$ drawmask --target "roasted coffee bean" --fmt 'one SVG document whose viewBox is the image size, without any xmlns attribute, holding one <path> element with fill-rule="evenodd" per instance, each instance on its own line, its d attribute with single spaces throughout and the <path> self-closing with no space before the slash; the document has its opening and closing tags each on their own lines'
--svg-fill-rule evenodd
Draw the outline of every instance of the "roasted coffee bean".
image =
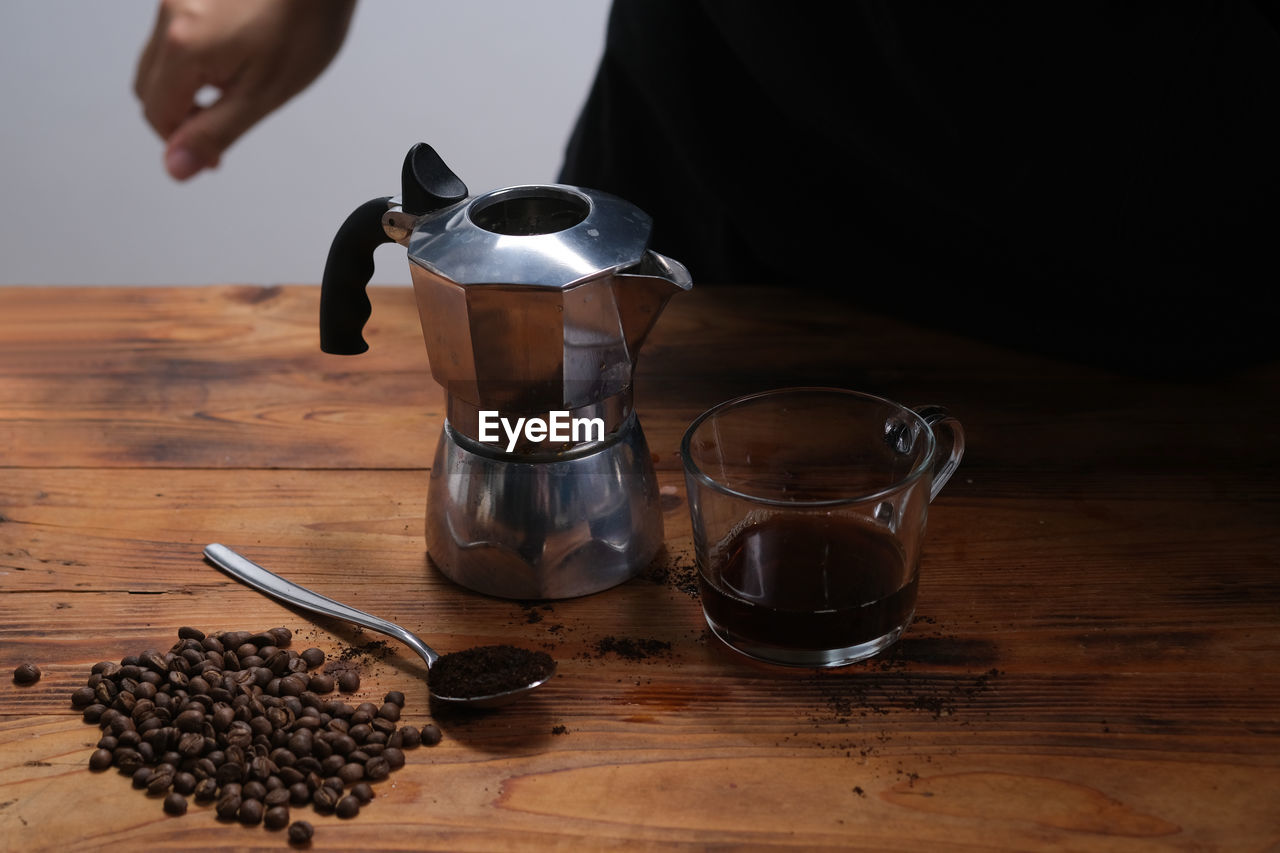
<svg viewBox="0 0 1280 853">
<path fill-rule="evenodd" d="M 333 754 L 321 762 L 321 773 L 327 776 L 336 775 L 339 769 L 343 767 L 347 761 L 345 757 L 337 754 Z"/>
<path fill-rule="evenodd" d="M 137 789 L 145 789 L 148 785 L 154 772 L 153 768 L 145 766 L 141 766 L 136 769 L 132 775 L 132 786 Z"/>
<path fill-rule="evenodd" d="M 312 647 L 301 652 L 300 656 L 307 664 L 309 668 L 315 669 L 323 665 L 325 661 L 325 653 L 319 648 Z"/>
<path fill-rule="evenodd" d="M 379 756 L 369 759 L 365 766 L 365 777 L 372 781 L 378 781 L 387 777 L 391 770 L 390 765 L 386 758 Z"/>
<path fill-rule="evenodd" d="M 334 776 L 329 776 L 323 780 L 322 786 L 327 787 L 339 793 L 343 792 L 345 788 L 345 785 L 341 778 Z"/>
<path fill-rule="evenodd" d="M 350 720 L 352 725 L 367 724 L 371 722 L 377 714 L 378 707 L 368 702 L 363 702 L 358 705 Z"/>
<path fill-rule="evenodd" d="M 261 801 L 254 799 L 244 799 L 241 804 L 237 816 L 240 822 L 245 825 L 255 825 L 261 822 L 263 818 L 265 809 Z"/>
<path fill-rule="evenodd" d="M 220 786 L 224 786 L 230 783 L 238 783 L 243 781 L 246 777 L 246 769 L 244 764 L 227 761 L 218 767 L 215 779 Z"/>
<path fill-rule="evenodd" d="M 363 803 L 367 803 L 372 801 L 374 794 L 372 787 L 366 782 L 360 782 L 351 787 L 351 794 L 357 798 Z"/>
<path fill-rule="evenodd" d="M 167 674 L 169 670 L 169 665 L 164 656 L 158 652 L 153 650 L 149 650 L 139 657 L 140 665 L 156 673 Z"/>
<path fill-rule="evenodd" d="M 119 740 L 114 735 L 104 735 L 98 742 L 96 746 L 100 749 L 113 750 L 119 746 Z"/>
<path fill-rule="evenodd" d="M 199 802 L 207 802 L 212 800 L 216 797 L 218 789 L 217 783 L 215 779 L 210 776 L 199 781 L 196 786 L 194 792 L 195 799 Z"/>
<path fill-rule="evenodd" d="M 335 808 L 335 812 L 339 818 L 348 819 L 356 817 L 359 813 L 361 804 L 359 799 L 351 795 L 347 795 L 340 799 Z"/>
<path fill-rule="evenodd" d="M 308 754 L 312 751 L 313 743 L 313 735 L 309 729 L 301 729 L 290 736 L 290 737 L 285 747 L 296 756 L 301 757 Z"/>
<path fill-rule="evenodd" d="M 301 675 L 294 674 L 281 678 L 279 691 L 280 695 L 289 696 L 298 696 L 308 688 L 308 679 Z"/>
<path fill-rule="evenodd" d="M 172 765 L 162 764 L 156 767 L 147 785 L 147 793 L 154 796 L 162 794 L 169 790 L 175 779 L 175 769 Z"/>
<path fill-rule="evenodd" d="M 266 829 L 274 831 L 283 829 L 288 825 L 290 818 L 290 814 L 287 806 L 281 805 L 277 805 L 268 809 L 265 814 L 263 822 Z"/>
<path fill-rule="evenodd" d="M 73 708 L 77 709 L 81 709 L 85 708 L 93 703 L 95 696 L 94 689 L 86 686 L 76 689 L 71 695 L 71 703 Z"/>
<path fill-rule="evenodd" d="M 286 786 L 290 786 L 304 780 L 306 775 L 292 765 L 288 767 L 281 767 L 278 776 Z"/>
<path fill-rule="evenodd" d="M 91 755 L 89 761 L 89 768 L 94 771 L 102 771 L 111 767 L 113 763 L 113 753 L 109 750 L 100 748 L 94 751 Z"/>
<path fill-rule="evenodd" d="M 378 710 L 377 715 L 382 718 L 394 722 L 399 720 L 401 711 L 399 705 L 389 702 L 385 702 Z"/>
<path fill-rule="evenodd" d="M 259 756 L 251 760 L 249 769 L 250 777 L 263 783 L 277 772 L 278 768 L 269 758 Z"/>
<path fill-rule="evenodd" d="M 403 707 L 405 703 L 405 697 L 403 693 L 399 691 L 389 691 L 384 698 L 384 702 L 388 702 Z"/>
<path fill-rule="evenodd" d="M 110 681 L 101 681 L 94 687 L 95 698 L 98 702 L 106 706 L 110 706 L 113 702 L 118 691 L 114 683 Z"/>
<path fill-rule="evenodd" d="M 289 800 L 291 804 L 298 805 L 304 804 L 310 801 L 311 795 L 311 791 L 305 782 L 300 781 L 293 784 L 287 789 L 289 794 Z"/>
<path fill-rule="evenodd" d="M 428 746 L 433 746 L 439 743 L 442 738 L 442 734 L 439 728 L 434 724 L 429 723 L 421 727 L 420 734 L 422 743 Z"/>
<path fill-rule="evenodd" d="M 330 757 L 333 753 L 332 747 L 329 741 L 322 739 L 315 739 L 312 746 L 312 754 L 319 762 Z"/>
<path fill-rule="evenodd" d="M 366 724 L 353 725 L 348 731 L 348 735 L 358 744 L 363 742 L 373 731 L 372 727 Z"/>
<path fill-rule="evenodd" d="M 188 772 L 179 772 L 174 776 L 173 783 L 173 790 L 177 793 L 183 795 L 188 795 L 193 793 L 196 789 L 197 785 L 197 781 L 194 775 Z"/>
<path fill-rule="evenodd" d="M 314 674 L 309 678 L 308 685 L 308 689 L 312 692 L 318 694 L 327 694 L 332 692 L 335 686 L 335 681 L 332 676 L 325 674 Z"/>
<path fill-rule="evenodd" d="M 313 756 L 306 756 L 299 759 L 294 766 L 300 773 L 307 774 L 319 771 L 320 761 Z"/>
<path fill-rule="evenodd" d="M 36 683 L 41 677 L 41 670 L 34 664 L 29 662 L 25 662 L 18 665 L 15 669 L 12 677 L 15 684 L 22 685 L 28 685 Z"/>
<path fill-rule="evenodd" d="M 234 720 L 235 712 L 233 708 L 225 704 L 217 705 L 212 715 L 211 720 L 212 728 L 217 732 L 222 732 L 226 731 Z"/>
<path fill-rule="evenodd" d="M 350 785 L 363 779 L 365 774 L 365 768 L 361 764 L 355 763 L 348 763 L 340 767 L 337 772 L 338 777 L 346 784 Z"/>
<path fill-rule="evenodd" d="M 242 797 L 245 799 L 251 799 L 260 800 L 264 798 L 266 794 L 266 789 L 264 783 L 254 780 L 243 784 L 242 789 Z"/>
<path fill-rule="evenodd" d="M 309 844 L 314 834 L 314 828 L 308 821 L 296 821 L 288 827 L 288 836 L 290 844 L 299 845 L 305 845 Z"/>
<path fill-rule="evenodd" d="M 392 771 L 396 770 L 404 766 L 406 762 L 406 758 L 404 754 L 400 749 L 389 747 L 380 752 L 380 757 L 387 761 Z"/>
<path fill-rule="evenodd" d="M 206 639 L 206 635 L 201 631 L 195 628 L 187 626 L 179 627 L 177 634 L 179 638 L 186 639 L 193 639 L 197 641 L 202 641 Z"/>
<path fill-rule="evenodd" d="M 248 747 L 252 742 L 254 733 L 251 727 L 247 722 L 238 719 L 232 722 L 226 733 L 228 746 L 236 746 L 242 748 Z"/>
<path fill-rule="evenodd" d="M 291 795 L 289 789 L 285 788 L 277 788 L 273 790 L 269 790 L 263 799 L 264 805 L 270 808 L 282 805 L 287 805 L 291 799 Z"/>
<path fill-rule="evenodd" d="M 205 746 L 205 740 L 203 735 L 198 732 L 187 732 L 180 737 L 177 750 L 179 754 L 186 758 L 197 758 L 204 752 Z"/>
<path fill-rule="evenodd" d="M 352 693 L 357 691 L 360 686 L 360 679 L 358 674 L 353 670 L 346 670 L 338 677 L 337 682 L 339 690 L 344 693 Z"/>
<path fill-rule="evenodd" d="M 136 771 L 143 762 L 141 754 L 135 749 L 124 747 L 118 747 L 112 754 L 115 766 L 123 773 L 131 774 Z"/>
<path fill-rule="evenodd" d="M 317 811 L 323 814 L 332 812 L 341 797 L 341 794 L 329 787 L 323 785 L 312 792 L 312 801 L 314 806 Z"/>
<path fill-rule="evenodd" d="M 202 730 L 204 721 L 204 712 L 198 708 L 189 708 L 183 711 L 174 718 L 174 724 L 177 729 L 183 732 L 197 732 Z"/>
<path fill-rule="evenodd" d="M 334 753 L 341 756 L 345 756 L 355 751 L 357 746 L 355 740 L 346 734 L 340 734 L 330 740 L 330 744 Z"/>
<path fill-rule="evenodd" d="M 242 803 L 241 797 L 236 793 L 223 793 L 218 800 L 215 809 L 217 816 L 222 819 L 227 820 L 235 819 L 237 816 Z"/>
<path fill-rule="evenodd" d="M 164 801 L 163 806 L 165 812 L 172 815 L 180 815 L 186 813 L 188 805 L 186 798 L 180 793 L 175 792 L 167 795 Z"/>
</svg>

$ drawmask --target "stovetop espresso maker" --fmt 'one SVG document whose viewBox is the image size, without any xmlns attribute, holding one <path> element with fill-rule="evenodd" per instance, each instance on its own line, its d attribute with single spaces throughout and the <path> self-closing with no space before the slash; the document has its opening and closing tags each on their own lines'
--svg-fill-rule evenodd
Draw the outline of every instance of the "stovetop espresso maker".
<svg viewBox="0 0 1280 853">
<path fill-rule="evenodd" d="M 421 143 L 411 148 L 403 164 L 401 196 L 377 198 L 357 208 L 344 222 L 331 245 L 323 278 L 320 312 L 321 348 L 329 353 L 356 354 L 368 349 L 361 332 L 372 310 L 364 289 L 373 273 L 373 249 L 391 240 L 407 247 L 413 286 L 433 376 L 447 391 L 447 417 L 430 475 L 426 521 L 426 551 L 444 574 L 465 587 L 496 596 L 526 599 L 568 598 L 602 590 L 633 577 L 656 555 L 664 538 L 658 490 L 650 453 L 631 401 L 637 353 L 669 297 L 692 286 L 683 265 L 648 249 L 651 219 L 633 204 L 603 192 L 563 185 L 514 186 L 474 197 L 431 147 Z"/>
</svg>

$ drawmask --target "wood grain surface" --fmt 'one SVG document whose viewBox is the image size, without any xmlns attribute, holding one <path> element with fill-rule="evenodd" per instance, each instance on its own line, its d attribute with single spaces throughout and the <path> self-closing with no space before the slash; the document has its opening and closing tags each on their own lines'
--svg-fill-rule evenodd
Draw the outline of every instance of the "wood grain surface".
<svg viewBox="0 0 1280 853">
<path fill-rule="evenodd" d="M 452 585 L 427 564 L 422 541 L 427 475 L 443 415 L 443 395 L 431 378 L 410 291 L 374 289 L 369 354 L 345 359 L 317 351 L 318 287 L 0 288 L 0 848 L 7 850 L 288 848 L 282 834 L 220 822 L 202 805 L 175 819 L 118 775 L 86 769 L 98 733 L 68 703 L 94 663 L 173 643 L 179 625 L 216 629 L 291 627 L 296 643 L 351 655 L 364 674 L 361 698 L 404 691 L 407 723 L 431 720 L 421 660 L 344 624 L 308 618 L 242 587 L 201 561 L 202 546 L 218 540 L 307 586 L 401 623 L 445 651 L 496 641 L 547 649 L 560 661 L 557 677 L 525 701 L 496 712 L 436 717 L 446 736 L 377 786 L 377 798 L 353 821 L 312 814 L 316 850 L 696 849 L 1271 850 L 1280 848 L 1280 402 L 1274 365 L 1194 384 L 1138 378 L 1008 351 L 810 298 L 755 289 L 699 289 L 672 301 L 641 357 L 636 401 L 665 489 L 667 549 L 641 577 L 600 595 L 543 604 L 483 598 Z M 959 472 L 932 507 L 916 622 L 898 647 L 864 664 L 828 671 L 772 667 L 739 657 L 706 633 L 699 605 L 677 442 L 697 412 L 739 393 L 792 384 L 837 385 L 949 408 L 967 427 L 969 450 Z M 36 662 L 44 678 L 23 688 L 9 679 L 19 662 Z M 647 657 L 625 657 L 609 639 L 651 641 Z"/>
</svg>

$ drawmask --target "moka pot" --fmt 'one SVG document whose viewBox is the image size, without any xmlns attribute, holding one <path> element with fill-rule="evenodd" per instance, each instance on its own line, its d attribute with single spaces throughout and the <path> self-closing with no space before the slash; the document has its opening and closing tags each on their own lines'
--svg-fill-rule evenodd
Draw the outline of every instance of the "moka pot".
<svg viewBox="0 0 1280 853">
<path fill-rule="evenodd" d="M 373 271 L 373 250 L 390 240 L 407 246 L 413 285 L 433 376 L 447 392 L 446 420 L 430 474 L 426 520 L 426 550 L 439 570 L 461 585 L 491 595 L 523 599 L 567 598 L 592 593 L 628 580 L 654 558 L 664 539 L 658 489 L 648 446 L 633 407 L 633 378 L 638 351 L 670 296 L 692 286 L 684 266 L 647 248 L 652 220 L 638 207 L 607 193 L 564 185 L 518 185 L 473 197 L 431 147 L 420 143 L 411 149 L 403 165 L 401 195 L 370 200 L 349 215 L 333 241 L 324 272 L 320 314 L 321 348 L 329 353 L 356 354 L 368 349 L 361 332 L 372 308 L 364 291 Z"/>
</svg>

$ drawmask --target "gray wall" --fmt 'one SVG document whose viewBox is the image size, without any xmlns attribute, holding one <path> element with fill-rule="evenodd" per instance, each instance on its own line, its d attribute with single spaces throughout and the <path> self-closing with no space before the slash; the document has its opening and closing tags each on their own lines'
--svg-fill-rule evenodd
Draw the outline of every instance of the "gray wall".
<svg viewBox="0 0 1280 853">
<path fill-rule="evenodd" d="M 331 234 L 350 210 L 370 197 L 398 193 L 399 166 L 410 144 L 429 141 L 475 192 L 517 183 L 553 181 L 575 116 L 584 99 L 602 47 L 608 3 L 603 0 L 361 0 L 343 52 L 312 87 L 244 136 L 223 158 L 221 168 L 178 185 L 162 169 L 162 143 L 147 126 L 131 90 L 136 58 L 152 27 L 156 7 L 151 0 L 4 0 L 0 4 L 0 284 L 162 284 L 319 282 Z M 406 283 L 409 277 L 402 248 L 380 248 L 375 283 Z"/>
</svg>

